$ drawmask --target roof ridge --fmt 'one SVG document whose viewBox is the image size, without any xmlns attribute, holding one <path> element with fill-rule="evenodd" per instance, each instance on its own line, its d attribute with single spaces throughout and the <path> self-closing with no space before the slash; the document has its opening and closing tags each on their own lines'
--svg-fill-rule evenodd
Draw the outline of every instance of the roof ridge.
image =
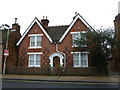
<svg viewBox="0 0 120 90">
<path fill-rule="evenodd" d="M 48 26 L 51 27 L 55 27 L 66 26 L 70 26 L 68 25 L 56 25 L 54 26 Z"/>
</svg>

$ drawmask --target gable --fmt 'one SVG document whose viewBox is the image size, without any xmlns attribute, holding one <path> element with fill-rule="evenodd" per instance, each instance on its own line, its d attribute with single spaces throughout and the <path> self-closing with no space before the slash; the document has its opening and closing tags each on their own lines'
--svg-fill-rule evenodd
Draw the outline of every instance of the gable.
<svg viewBox="0 0 120 90">
<path fill-rule="evenodd" d="M 86 21 L 82 16 L 78 13 L 74 18 L 73 20 L 67 29 L 64 33 L 63 35 L 59 41 L 60 42 L 62 42 L 65 37 L 74 25 L 77 21 L 78 20 L 79 20 L 90 30 L 94 30 Z"/>
<path fill-rule="evenodd" d="M 26 30 L 23 34 L 19 41 L 18 41 L 16 45 L 19 46 L 17 45 L 21 45 L 20 44 L 27 34 L 31 29 L 34 24 L 36 23 L 41 29 L 44 33 L 51 43 L 52 43 L 52 40 L 46 31 L 41 24 L 39 20 L 35 17 L 35 18 Z"/>
</svg>

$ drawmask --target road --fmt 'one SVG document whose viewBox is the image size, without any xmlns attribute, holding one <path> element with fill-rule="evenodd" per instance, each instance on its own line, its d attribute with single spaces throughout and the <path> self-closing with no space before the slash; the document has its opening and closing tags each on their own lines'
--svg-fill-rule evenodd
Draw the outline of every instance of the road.
<svg viewBox="0 0 120 90">
<path fill-rule="evenodd" d="M 90 82 L 92 83 L 78 82 L 54 82 L 40 81 L 30 81 L 16 80 L 3 80 L 2 83 L 2 88 L 118 88 L 118 83 L 94 83 Z"/>
</svg>

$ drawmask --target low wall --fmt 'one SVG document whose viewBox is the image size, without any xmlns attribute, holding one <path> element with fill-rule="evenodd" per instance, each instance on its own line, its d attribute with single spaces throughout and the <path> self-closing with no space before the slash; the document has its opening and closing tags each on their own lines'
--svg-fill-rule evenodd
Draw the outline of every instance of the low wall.
<svg viewBox="0 0 120 90">
<path fill-rule="evenodd" d="M 87 76 L 90 75 L 107 75 L 107 73 L 105 72 L 100 72 L 95 69 L 91 67 L 87 68 L 80 68 L 66 67 L 67 68 L 61 67 L 62 68 L 58 67 L 60 68 L 53 67 L 55 68 L 47 67 L 41 67 L 43 68 L 34 67 L 30 68 L 32 67 L 22 67 L 24 66 L 20 67 L 13 66 L 11 67 L 7 67 L 6 72 L 8 74 L 24 74 L 29 75 L 27 74 L 34 75 L 75 75 L 73 76 L 78 75 L 76 76 L 81 75 Z"/>
</svg>

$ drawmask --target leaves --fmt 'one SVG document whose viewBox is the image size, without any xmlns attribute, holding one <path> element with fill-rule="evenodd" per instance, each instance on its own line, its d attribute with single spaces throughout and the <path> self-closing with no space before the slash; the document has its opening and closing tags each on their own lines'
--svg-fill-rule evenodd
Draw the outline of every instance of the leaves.
<svg viewBox="0 0 120 90">
<path fill-rule="evenodd" d="M 113 28 L 106 28 L 97 30 L 93 31 L 90 31 L 86 33 L 85 32 L 82 40 L 82 38 L 78 40 L 75 41 L 76 43 L 79 47 L 80 48 L 85 48 L 80 46 L 86 44 L 88 48 L 89 49 L 85 49 L 88 50 L 91 54 L 91 61 L 92 65 L 93 65 L 99 68 L 99 69 L 103 67 L 105 68 L 106 62 L 106 58 L 110 55 L 111 55 L 113 50 L 116 46 L 116 41 L 115 43 L 114 35 L 115 33 Z M 83 38 L 87 37 L 86 38 L 86 39 Z"/>
</svg>

